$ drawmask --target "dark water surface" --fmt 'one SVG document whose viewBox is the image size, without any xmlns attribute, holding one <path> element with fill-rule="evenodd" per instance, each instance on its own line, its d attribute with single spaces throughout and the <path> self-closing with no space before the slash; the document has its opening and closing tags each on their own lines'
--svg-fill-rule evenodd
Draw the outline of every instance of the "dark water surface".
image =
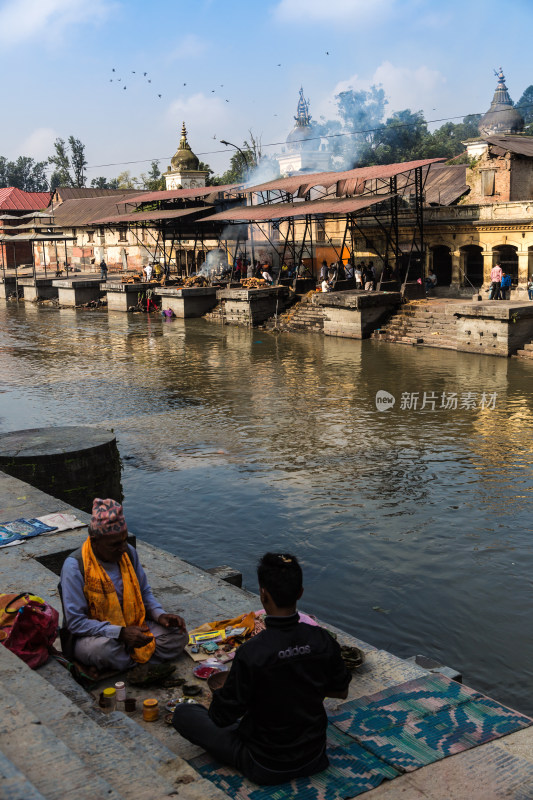
<svg viewBox="0 0 533 800">
<path fill-rule="evenodd" d="M 533 713 L 532 546 L 533 363 L 395 345 L 294 334 L 275 335 L 206 323 L 202 320 L 170 321 L 116 313 L 69 311 L 0 304 L 0 430 L 82 423 L 115 428 L 124 465 L 125 510 L 130 527 L 141 537 L 204 567 L 227 563 L 243 570 L 246 585 L 255 588 L 254 563 L 265 549 L 291 550 L 301 558 L 305 572 L 304 608 L 372 643 L 402 656 L 423 653 L 461 670 L 466 682 L 529 714 Z M 401 410 L 401 393 L 435 392 L 437 410 Z M 476 393 L 477 408 L 439 409 L 442 393 Z M 374 395 L 382 388 L 397 397 L 393 411 L 377 412 Z M 497 393 L 496 408 L 479 408 L 482 393 Z"/>
</svg>

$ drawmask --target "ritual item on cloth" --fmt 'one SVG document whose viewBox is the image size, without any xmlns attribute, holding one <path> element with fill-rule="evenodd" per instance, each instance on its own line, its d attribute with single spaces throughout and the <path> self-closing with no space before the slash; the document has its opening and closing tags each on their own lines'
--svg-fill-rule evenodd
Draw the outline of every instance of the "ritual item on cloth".
<svg viewBox="0 0 533 800">
<path fill-rule="evenodd" d="M 223 660 L 230 660 L 238 646 L 248 637 L 253 635 L 255 623 L 255 612 L 248 612 L 231 619 L 209 622 L 199 626 L 189 632 L 189 643 L 184 650 L 196 662 L 204 661 L 215 655 Z M 215 651 L 211 646 L 204 650 L 202 646 L 205 642 L 209 645 L 214 642 L 219 646 Z"/>
<path fill-rule="evenodd" d="M 88 605 L 88 616 L 92 619 L 108 622 L 121 627 L 136 626 L 142 627 L 145 622 L 145 611 L 138 579 L 128 554 L 124 552 L 119 562 L 123 584 L 123 601 L 121 607 L 115 587 L 113 583 L 94 555 L 90 538 L 89 536 L 82 546 L 82 553 L 84 568 L 84 592 Z M 141 663 L 148 662 L 155 650 L 156 645 L 154 635 L 146 633 L 152 637 L 146 645 L 133 649 L 131 656 L 134 661 Z"/>
</svg>

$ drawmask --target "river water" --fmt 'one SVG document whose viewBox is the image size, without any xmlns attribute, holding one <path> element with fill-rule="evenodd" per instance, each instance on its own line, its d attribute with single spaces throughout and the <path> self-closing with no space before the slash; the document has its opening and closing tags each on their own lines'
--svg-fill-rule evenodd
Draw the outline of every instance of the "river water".
<svg viewBox="0 0 533 800">
<path fill-rule="evenodd" d="M 242 570 L 246 586 L 255 589 L 254 562 L 267 549 L 293 552 L 303 561 L 305 584 L 303 608 L 371 643 L 405 657 L 421 652 L 461 671 L 466 682 L 527 713 L 533 713 L 533 666 L 532 609 L 533 363 L 366 341 L 362 342 L 302 334 L 276 334 L 218 325 L 201 320 L 179 321 L 115 313 L 62 310 L 0 304 L 0 431 L 48 425 L 87 424 L 115 429 L 123 462 L 124 507 L 130 527 L 141 537 L 205 568 L 226 563 Z M 382 389 L 397 398 L 393 409 L 377 411 L 375 394 Z"/>
</svg>

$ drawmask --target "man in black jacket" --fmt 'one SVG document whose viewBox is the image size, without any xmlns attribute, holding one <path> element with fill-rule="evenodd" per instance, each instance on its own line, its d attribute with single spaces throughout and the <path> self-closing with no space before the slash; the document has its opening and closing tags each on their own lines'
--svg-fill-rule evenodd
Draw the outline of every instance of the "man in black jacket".
<svg viewBox="0 0 533 800">
<path fill-rule="evenodd" d="M 236 768 L 256 783 L 272 785 L 327 769 L 326 740 L 327 718 L 323 703 L 325 696 L 346 698 L 351 677 L 341 657 L 339 644 L 322 628 L 301 622 L 295 607 L 303 592 L 301 567 L 293 555 L 268 553 L 259 561 L 258 574 L 261 600 L 267 615 L 265 622 L 266 629 L 241 646 L 237 651 L 224 686 L 215 692 L 209 711 L 200 705 L 179 705 L 172 721 L 177 731 L 190 741 L 204 748 L 222 763 Z"/>
</svg>

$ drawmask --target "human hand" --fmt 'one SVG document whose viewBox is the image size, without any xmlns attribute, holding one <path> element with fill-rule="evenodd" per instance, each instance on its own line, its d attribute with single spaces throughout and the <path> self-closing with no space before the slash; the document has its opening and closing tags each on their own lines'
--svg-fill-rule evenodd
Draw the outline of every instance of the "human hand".
<svg viewBox="0 0 533 800">
<path fill-rule="evenodd" d="M 166 613 L 162 613 L 157 620 L 158 624 L 159 624 L 166 628 L 178 628 L 185 632 L 186 632 L 186 624 L 182 617 L 176 614 Z"/>
<path fill-rule="evenodd" d="M 132 649 L 145 646 L 153 639 L 153 637 L 149 630 L 148 626 L 144 625 L 145 626 L 127 626 L 122 628 L 118 638 L 125 645 L 127 649 Z"/>
</svg>

